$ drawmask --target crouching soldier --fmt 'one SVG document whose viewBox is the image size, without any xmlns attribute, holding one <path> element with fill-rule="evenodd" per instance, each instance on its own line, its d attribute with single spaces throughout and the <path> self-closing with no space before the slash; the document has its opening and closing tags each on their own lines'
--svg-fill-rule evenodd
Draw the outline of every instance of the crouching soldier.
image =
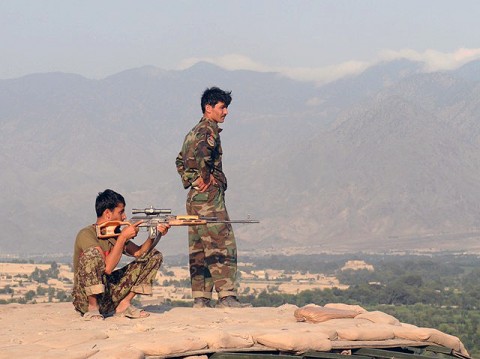
<svg viewBox="0 0 480 359">
<path fill-rule="evenodd" d="M 163 259 L 162 253 L 151 247 L 154 238 L 148 237 L 141 247 L 130 241 L 138 234 L 140 222 L 124 227 L 121 232 L 113 237 L 99 239 L 97 235 L 96 226 L 108 221 L 126 221 L 125 208 L 126 203 L 123 196 L 109 189 L 98 194 L 95 205 L 97 217 L 96 223 L 83 228 L 77 235 L 74 248 L 73 264 L 74 270 L 73 303 L 76 310 L 81 313 L 85 320 L 102 319 L 107 315 L 113 315 L 126 317 L 134 319 L 148 317 L 149 313 L 132 305 L 131 301 L 137 294 L 152 295 L 152 284 Z M 136 260 L 121 268 L 115 270 L 124 252 L 136 258 Z M 163 235 L 167 233 L 169 225 L 159 224 L 156 229 Z"/>
</svg>

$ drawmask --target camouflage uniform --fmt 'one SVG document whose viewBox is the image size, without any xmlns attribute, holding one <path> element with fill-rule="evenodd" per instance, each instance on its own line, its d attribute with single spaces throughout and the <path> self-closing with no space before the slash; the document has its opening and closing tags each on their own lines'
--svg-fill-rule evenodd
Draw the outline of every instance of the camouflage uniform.
<svg viewBox="0 0 480 359">
<path fill-rule="evenodd" d="M 152 283 L 163 260 L 162 254 L 154 249 L 144 256 L 119 269 L 114 270 L 110 275 L 105 273 L 105 257 L 115 243 L 115 239 L 99 240 L 96 236 L 94 226 L 88 226 L 79 232 L 75 245 L 74 258 L 74 284 L 72 293 L 74 306 L 76 310 L 83 314 L 88 311 L 88 295 L 97 295 L 100 313 L 104 315 L 114 312 L 120 301 L 124 299 L 129 292 L 148 295 L 152 295 Z M 100 253 L 96 247 L 100 247 L 104 253 Z M 86 245 L 91 245 L 87 248 L 81 248 Z M 91 246 L 96 241 L 97 245 Z"/>
<path fill-rule="evenodd" d="M 182 148 L 176 159 L 177 170 L 181 177 L 185 189 L 192 187 L 187 195 L 186 208 L 188 214 L 215 217 L 221 220 L 230 220 L 225 205 L 224 193 L 227 188 L 227 181 L 222 169 L 222 151 L 218 124 L 214 121 L 203 118 L 186 136 Z M 193 298 L 212 298 L 212 293 L 214 286 L 220 298 L 236 295 L 235 285 L 237 269 L 237 252 L 235 238 L 231 224 L 217 223 L 209 223 L 208 225 L 189 226 L 189 258 L 192 293 Z M 198 177 L 202 177 L 205 183 L 209 182 L 211 173 L 215 179 L 216 183 L 209 186 L 206 192 L 201 193 L 191 186 Z"/>
</svg>

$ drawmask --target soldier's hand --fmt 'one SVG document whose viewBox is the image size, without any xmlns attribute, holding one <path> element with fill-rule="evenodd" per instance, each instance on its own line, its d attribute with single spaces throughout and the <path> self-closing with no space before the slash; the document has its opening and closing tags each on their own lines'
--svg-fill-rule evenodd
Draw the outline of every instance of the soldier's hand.
<svg viewBox="0 0 480 359">
<path fill-rule="evenodd" d="M 139 225 L 144 222 L 141 220 L 131 225 L 127 226 L 123 229 L 121 233 L 125 240 L 129 240 L 133 238 L 138 234 L 139 230 Z"/>
<path fill-rule="evenodd" d="M 141 256 L 145 253 L 140 249 L 136 251 L 135 251 L 133 255 L 136 258 L 142 257 Z"/>
<path fill-rule="evenodd" d="M 160 232 L 164 237 L 167 234 L 168 230 L 171 226 L 168 224 L 165 223 L 161 223 L 157 225 L 157 231 Z"/>
<path fill-rule="evenodd" d="M 216 181 L 212 174 L 210 174 L 209 181 L 208 183 L 205 183 L 202 177 L 197 178 L 193 183 L 193 187 L 197 189 L 200 192 L 205 192 L 209 187 L 211 185 L 215 183 L 216 183 Z"/>
</svg>

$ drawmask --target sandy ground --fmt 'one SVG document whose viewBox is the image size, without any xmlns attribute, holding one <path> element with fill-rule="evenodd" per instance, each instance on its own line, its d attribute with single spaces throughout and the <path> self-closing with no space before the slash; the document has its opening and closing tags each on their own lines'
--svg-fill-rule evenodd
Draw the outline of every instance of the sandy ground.
<svg viewBox="0 0 480 359">
<path fill-rule="evenodd" d="M 348 313 L 339 317 L 334 309 L 311 306 L 315 309 L 321 309 L 322 323 L 315 323 L 296 320 L 297 306 L 287 305 L 276 308 L 252 308 L 230 309 L 207 308 L 203 309 L 183 308 L 164 309 L 158 306 L 144 307 L 152 313 L 148 318 L 134 319 L 111 317 L 101 320 L 86 321 L 75 312 L 71 303 L 40 303 L 36 304 L 10 304 L 0 306 L 0 358 L 95 358 L 158 358 L 162 357 L 199 355 L 229 349 L 256 351 L 270 349 L 293 352 L 304 352 L 310 350 L 328 351 L 333 348 L 363 346 L 384 346 L 435 343 L 442 341 L 444 345 L 463 353 L 467 353 L 458 338 L 435 331 L 399 323 L 396 319 L 385 314 L 372 312 L 350 315 L 355 308 L 341 313 Z"/>
</svg>

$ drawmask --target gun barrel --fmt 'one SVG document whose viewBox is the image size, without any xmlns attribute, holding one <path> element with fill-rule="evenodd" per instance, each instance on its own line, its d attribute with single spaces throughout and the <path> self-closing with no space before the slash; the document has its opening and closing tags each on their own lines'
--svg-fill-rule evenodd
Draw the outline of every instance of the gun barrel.
<svg viewBox="0 0 480 359">
<path fill-rule="evenodd" d="M 258 220 L 249 219 L 247 220 L 232 220 L 220 221 L 218 222 L 229 223 L 260 223 L 260 221 Z"/>
<path fill-rule="evenodd" d="M 175 226 L 182 225 L 198 225 L 210 223 L 219 223 L 242 224 L 251 224 L 260 223 L 260 221 L 255 219 L 223 220 L 219 219 L 216 217 L 201 216 L 189 215 L 180 215 L 176 216 L 172 215 L 158 216 L 154 216 L 140 212 L 144 214 L 141 215 L 132 216 L 129 221 L 133 223 L 141 220 L 146 221 L 139 226 L 141 227 L 148 227 L 155 226 L 159 223 L 168 223 Z"/>
<path fill-rule="evenodd" d="M 140 209 L 134 208 L 136 209 L 132 209 L 132 214 L 138 214 L 140 213 L 152 216 L 154 215 L 167 214 L 171 214 L 171 209 L 158 209 L 153 207 L 149 207 L 149 208 Z"/>
</svg>

